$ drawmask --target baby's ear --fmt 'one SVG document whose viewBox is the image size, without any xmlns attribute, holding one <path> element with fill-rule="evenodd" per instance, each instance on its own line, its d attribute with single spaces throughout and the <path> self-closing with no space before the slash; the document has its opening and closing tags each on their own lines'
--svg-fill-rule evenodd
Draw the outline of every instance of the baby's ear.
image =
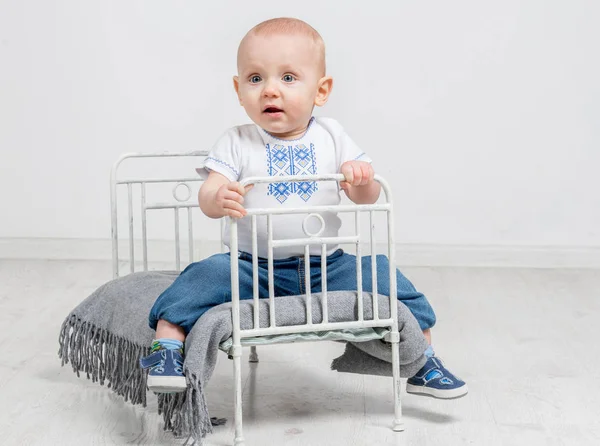
<svg viewBox="0 0 600 446">
<path fill-rule="evenodd" d="M 239 91 L 239 80 L 238 76 L 234 76 L 233 79 L 233 83 L 235 91 L 238 97 L 239 103 L 243 106 L 242 100 Z"/>
<path fill-rule="evenodd" d="M 327 101 L 332 90 L 333 84 L 333 79 L 329 76 L 325 76 L 320 79 L 317 86 L 317 94 L 314 102 L 316 106 L 323 106 Z"/>
</svg>

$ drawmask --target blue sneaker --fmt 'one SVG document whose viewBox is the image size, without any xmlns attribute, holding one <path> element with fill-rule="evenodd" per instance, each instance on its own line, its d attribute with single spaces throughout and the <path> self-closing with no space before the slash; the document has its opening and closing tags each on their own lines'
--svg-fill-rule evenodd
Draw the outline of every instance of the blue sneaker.
<svg viewBox="0 0 600 446">
<path fill-rule="evenodd" d="M 436 398 L 445 399 L 450 399 L 462 397 L 468 393 L 468 389 L 466 383 L 447 370 L 439 358 L 433 356 L 428 358 L 424 366 L 418 371 L 416 375 L 407 380 L 406 389 L 407 393 L 428 395 Z"/>
<path fill-rule="evenodd" d="M 180 350 L 159 349 L 153 352 L 149 355 L 140 359 L 140 364 L 143 369 L 150 369 L 148 374 L 147 385 L 150 390 L 156 393 L 174 393 L 183 392 L 188 388 L 183 370 L 183 357 Z"/>
</svg>

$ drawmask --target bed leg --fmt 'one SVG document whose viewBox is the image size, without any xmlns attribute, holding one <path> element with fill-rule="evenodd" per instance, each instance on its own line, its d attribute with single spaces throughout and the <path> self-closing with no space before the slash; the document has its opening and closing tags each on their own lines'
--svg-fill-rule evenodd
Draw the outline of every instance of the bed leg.
<svg viewBox="0 0 600 446">
<path fill-rule="evenodd" d="M 257 363 L 259 362 L 256 346 L 251 346 L 251 348 L 249 358 L 249 362 L 252 363 Z"/>
<path fill-rule="evenodd" d="M 234 446 L 245 446 L 245 441 L 243 436 L 242 419 L 242 393 L 241 370 L 241 354 L 242 350 L 241 346 L 234 347 L 232 354 L 233 358 L 234 368 L 235 414 L 234 418 L 235 424 L 235 431 Z"/>
<path fill-rule="evenodd" d="M 394 419 L 392 429 L 397 432 L 404 431 L 404 423 L 402 418 L 401 395 L 401 388 L 399 356 L 399 335 L 397 331 L 396 333 L 390 333 L 391 338 L 393 377 L 394 405 Z"/>
</svg>

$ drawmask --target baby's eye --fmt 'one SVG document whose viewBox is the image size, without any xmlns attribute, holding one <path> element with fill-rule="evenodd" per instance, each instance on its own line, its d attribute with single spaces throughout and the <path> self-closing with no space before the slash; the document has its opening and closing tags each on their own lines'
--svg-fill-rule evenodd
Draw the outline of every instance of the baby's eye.
<svg viewBox="0 0 600 446">
<path fill-rule="evenodd" d="M 259 83 L 262 79 L 259 75 L 255 75 L 250 77 L 250 83 Z"/>
<path fill-rule="evenodd" d="M 293 82 L 295 79 L 295 77 L 293 75 L 289 74 L 285 74 L 282 78 L 283 81 L 289 83 L 289 82 Z"/>
</svg>

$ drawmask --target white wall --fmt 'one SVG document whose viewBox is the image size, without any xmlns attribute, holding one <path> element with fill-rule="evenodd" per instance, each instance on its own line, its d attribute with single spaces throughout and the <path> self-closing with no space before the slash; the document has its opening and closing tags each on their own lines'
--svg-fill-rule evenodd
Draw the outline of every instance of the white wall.
<svg viewBox="0 0 600 446">
<path fill-rule="evenodd" d="M 321 32 L 327 44 L 329 71 L 336 81 L 330 104 L 318 113 L 337 118 L 374 159 L 376 170 L 391 181 L 397 198 L 397 242 L 475 245 L 600 246 L 600 46 L 600 2 L 591 0 L 423 1 L 386 2 L 262 1 L 257 2 L 141 1 L 0 1 L 0 238 L 109 238 L 109 169 L 121 152 L 206 149 L 227 127 L 247 121 L 231 87 L 237 44 L 247 29 L 265 18 L 287 15 L 305 19 Z"/>
</svg>

